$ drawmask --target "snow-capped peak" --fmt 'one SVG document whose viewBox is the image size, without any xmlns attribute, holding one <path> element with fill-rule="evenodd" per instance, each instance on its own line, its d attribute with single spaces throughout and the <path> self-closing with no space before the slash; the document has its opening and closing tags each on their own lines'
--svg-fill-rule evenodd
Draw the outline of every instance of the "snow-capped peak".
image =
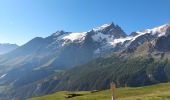
<svg viewBox="0 0 170 100">
<path fill-rule="evenodd" d="M 115 25 L 112 23 L 108 24 L 105 24 L 99 27 L 93 28 L 92 31 L 84 32 L 71 32 L 57 31 L 57 32 L 53 34 L 55 41 L 56 39 L 55 44 L 57 40 L 58 41 L 57 43 L 62 45 L 60 46 L 65 46 L 66 44 L 75 43 L 80 43 L 84 41 L 87 35 L 88 34 L 92 34 L 87 36 L 91 36 L 92 40 L 99 43 L 100 43 L 104 45 L 104 48 L 108 48 L 109 47 L 113 48 L 118 45 L 120 46 L 120 45 L 124 46 L 123 45 L 127 47 L 128 46 L 135 40 L 139 37 L 142 36 L 144 36 L 146 34 L 150 34 L 154 36 L 159 37 L 165 35 L 167 30 L 170 26 L 170 24 L 166 24 L 158 27 L 156 27 L 152 29 L 147 29 L 143 31 L 134 32 L 136 33 L 136 34 L 128 36 L 124 33 L 122 29 L 117 25 Z"/>
<path fill-rule="evenodd" d="M 151 33 L 153 35 L 157 35 L 159 37 L 165 35 L 167 30 L 170 26 L 170 23 L 166 24 L 165 24 L 161 26 L 156 27 L 152 29 L 147 29 L 142 32 L 138 32 L 139 34 L 142 33 L 142 34 L 145 33 Z"/>
<path fill-rule="evenodd" d="M 150 34 L 154 36 L 158 36 L 159 37 L 165 35 L 167 30 L 170 26 L 170 24 L 164 24 L 166 25 L 161 25 L 163 26 L 156 27 L 152 29 L 148 29 L 141 32 L 139 31 L 135 32 L 136 34 L 135 35 L 131 35 L 126 37 L 115 38 L 111 38 L 107 37 L 107 39 L 106 39 L 108 43 L 109 44 L 114 47 L 118 44 L 122 44 L 126 42 L 127 44 L 124 46 L 129 46 L 133 41 L 137 39 L 137 38 L 146 34 Z M 98 40 L 99 40 L 103 38 L 99 38 Z M 101 37 L 105 37 L 107 36 L 103 36 Z"/>
<path fill-rule="evenodd" d="M 102 24 L 104 25 L 91 29 L 94 31 L 100 31 L 107 28 L 108 27 L 114 24 L 112 23 L 108 24 Z"/>
<path fill-rule="evenodd" d="M 85 37 L 87 32 L 81 32 L 79 33 L 71 33 L 66 35 L 61 39 L 67 40 L 71 40 L 72 42 L 75 41 L 83 41 Z"/>
<path fill-rule="evenodd" d="M 87 32 L 71 32 L 57 31 L 57 32 L 52 34 L 52 37 L 55 41 L 50 45 L 49 46 L 56 44 L 59 44 L 59 47 L 62 47 L 66 45 L 74 42 L 75 43 L 82 43 L 80 42 L 84 41 L 85 38 L 87 34 Z"/>
</svg>

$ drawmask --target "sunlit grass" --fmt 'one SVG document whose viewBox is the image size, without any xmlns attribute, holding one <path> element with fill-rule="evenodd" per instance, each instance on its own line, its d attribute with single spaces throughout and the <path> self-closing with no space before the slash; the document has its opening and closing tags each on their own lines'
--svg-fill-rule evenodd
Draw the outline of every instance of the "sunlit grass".
<svg viewBox="0 0 170 100">
<path fill-rule="evenodd" d="M 170 100 L 170 83 L 164 83 L 166 84 L 162 84 L 150 86 L 141 87 L 133 88 L 128 87 L 124 88 L 118 88 L 116 91 L 116 100 Z M 111 91 L 109 90 L 103 90 L 105 91 L 95 92 L 97 93 L 92 93 L 89 91 L 70 92 L 65 91 L 59 92 L 57 92 L 53 94 L 45 96 L 33 98 L 28 100 L 111 100 Z M 83 96 L 79 96 L 68 99 L 65 98 L 65 95 L 70 93 L 83 94 Z"/>
</svg>

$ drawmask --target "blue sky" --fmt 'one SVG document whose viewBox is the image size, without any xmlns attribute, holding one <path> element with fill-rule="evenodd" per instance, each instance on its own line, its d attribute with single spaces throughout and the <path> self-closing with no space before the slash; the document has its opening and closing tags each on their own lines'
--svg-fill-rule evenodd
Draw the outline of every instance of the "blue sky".
<svg viewBox="0 0 170 100">
<path fill-rule="evenodd" d="M 113 22 L 117 24 L 123 28 L 125 32 L 129 34 L 133 31 L 142 30 L 147 28 L 151 28 L 157 26 L 170 22 L 170 0 L 0 0 L 0 43 L 16 43 L 21 45 L 27 42 L 31 39 L 38 36 L 41 37 L 45 37 L 50 35 L 58 30 L 63 30 L 67 31 L 78 32 L 87 31 L 94 27 L 99 26 L 103 24 Z"/>
</svg>

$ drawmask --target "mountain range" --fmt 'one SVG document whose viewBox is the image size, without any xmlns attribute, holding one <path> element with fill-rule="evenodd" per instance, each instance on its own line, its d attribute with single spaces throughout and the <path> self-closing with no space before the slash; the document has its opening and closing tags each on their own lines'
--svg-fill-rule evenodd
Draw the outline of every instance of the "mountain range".
<svg viewBox="0 0 170 100">
<path fill-rule="evenodd" d="M 15 49 L 10 52 L 0 56 L 0 87 L 3 87 L 0 91 L 0 98 L 3 100 L 23 100 L 29 97 L 43 95 L 51 93 L 62 90 L 86 90 L 105 89 L 109 87 L 110 82 L 114 81 L 118 86 L 140 86 L 154 84 L 162 82 L 166 82 L 170 81 L 170 68 L 169 64 L 170 52 L 170 23 L 150 29 L 134 32 L 129 35 L 126 34 L 120 26 L 110 23 L 92 29 L 86 32 L 72 32 L 58 31 L 49 36 L 45 38 L 37 37 L 31 40 L 27 43 Z"/>
<path fill-rule="evenodd" d="M 15 44 L 3 43 L 4 44 L 0 44 L 0 55 L 7 53 L 17 48 L 19 46 Z"/>
</svg>

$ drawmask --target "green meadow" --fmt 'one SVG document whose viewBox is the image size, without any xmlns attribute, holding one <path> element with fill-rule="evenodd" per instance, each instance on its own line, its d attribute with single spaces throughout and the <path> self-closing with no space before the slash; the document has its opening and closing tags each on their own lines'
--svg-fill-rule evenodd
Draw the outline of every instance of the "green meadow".
<svg viewBox="0 0 170 100">
<path fill-rule="evenodd" d="M 115 92 L 116 100 L 170 100 L 170 83 L 163 83 L 161 84 L 149 86 L 139 87 L 133 87 L 117 88 Z M 104 91 L 100 91 L 92 93 L 91 91 L 81 91 L 73 92 L 65 91 L 57 92 L 53 94 L 48 95 L 40 97 L 36 97 L 28 99 L 29 100 L 111 100 L 111 91 L 109 90 L 102 90 Z M 65 98 L 66 94 L 67 95 L 69 94 L 78 94 L 81 96 L 77 96 L 72 98 Z"/>
</svg>

